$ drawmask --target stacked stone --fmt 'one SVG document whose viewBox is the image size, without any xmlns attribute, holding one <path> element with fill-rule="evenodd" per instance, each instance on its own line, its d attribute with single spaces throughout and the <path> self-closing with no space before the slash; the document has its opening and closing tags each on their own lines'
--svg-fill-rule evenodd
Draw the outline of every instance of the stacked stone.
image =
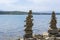
<svg viewBox="0 0 60 40">
<path fill-rule="evenodd" d="M 30 10 L 27 17 L 26 18 L 25 23 L 26 21 L 25 30 L 24 29 L 25 33 L 24 38 L 32 38 L 33 36 L 32 35 L 33 31 L 32 30 L 33 23 L 32 20 L 33 22 L 32 16 L 33 18 L 32 13 L 32 11 Z"/>
<path fill-rule="evenodd" d="M 49 36 L 55 35 L 54 36 L 58 34 L 58 30 L 56 24 L 57 24 L 55 12 L 53 10 L 52 15 L 51 22 L 50 23 L 50 27 L 49 25 L 50 29 L 47 31 L 49 32 Z"/>
</svg>

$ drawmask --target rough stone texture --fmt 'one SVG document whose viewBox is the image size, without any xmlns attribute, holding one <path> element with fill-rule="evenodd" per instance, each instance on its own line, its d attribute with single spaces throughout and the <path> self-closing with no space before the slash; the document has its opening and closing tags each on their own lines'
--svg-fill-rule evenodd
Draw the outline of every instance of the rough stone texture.
<svg viewBox="0 0 60 40">
<path fill-rule="evenodd" d="M 32 34 L 33 33 L 32 28 L 33 24 L 32 20 L 33 22 L 32 16 L 33 18 L 32 13 L 32 11 L 30 10 L 27 17 L 26 18 L 25 23 L 26 21 L 26 25 L 23 27 L 25 27 L 25 31 L 24 29 L 25 33 L 24 38 L 32 38 L 33 37 Z"/>
<path fill-rule="evenodd" d="M 58 32 L 56 24 L 57 24 L 55 12 L 53 10 L 52 15 L 50 25 L 49 27 L 51 28 L 48 30 L 49 36 L 50 36 L 58 34 Z"/>
</svg>

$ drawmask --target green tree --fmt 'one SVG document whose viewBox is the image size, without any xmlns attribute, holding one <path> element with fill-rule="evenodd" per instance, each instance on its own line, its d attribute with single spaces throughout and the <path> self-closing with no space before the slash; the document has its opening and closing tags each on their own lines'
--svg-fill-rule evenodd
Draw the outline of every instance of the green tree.
<svg viewBox="0 0 60 40">
<path fill-rule="evenodd" d="M 32 14 L 32 10 L 30 10 L 27 17 L 26 18 L 25 23 L 26 21 L 25 30 L 24 29 L 25 33 L 24 38 L 32 38 L 33 36 L 32 35 L 33 31 L 32 30 L 33 23 L 32 20 L 33 22 L 32 16 L 33 18 Z"/>
</svg>

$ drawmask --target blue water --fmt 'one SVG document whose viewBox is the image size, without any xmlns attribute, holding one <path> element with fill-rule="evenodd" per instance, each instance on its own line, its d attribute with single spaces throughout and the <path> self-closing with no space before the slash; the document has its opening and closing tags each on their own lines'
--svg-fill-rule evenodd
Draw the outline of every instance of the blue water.
<svg viewBox="0 0 60 40">
<path fill-rule="evenodd" d="M 0 15 L 0 40 L 15 40 L 16 38 L 23 37 L 24 33 L 24 28 L 25 22 L 23 22 L 27 19 L 25 19 L 27 15 Z M 49 23 L 51 19 L 51 15 L 33 15 L 33 20 L 34 18 L 33 23 L 34 23 L 33 28 L 33 34 L 42 34 L 43 32 L 47 32 L 49 27 Z M 57 27 L 60 28 L 60 15 L 56 15 L 57 23 Z"/>
</svg>

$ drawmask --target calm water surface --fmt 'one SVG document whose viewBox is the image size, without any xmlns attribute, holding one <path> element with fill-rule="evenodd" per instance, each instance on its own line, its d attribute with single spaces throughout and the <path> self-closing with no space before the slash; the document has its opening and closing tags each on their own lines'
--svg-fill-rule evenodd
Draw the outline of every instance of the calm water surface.
<svg viewBox="0 0 60 40">
<path fill-rule="evenodd" d="M 23 21 L 27 19 L 25 19 L 27 15 L 0 15 L 0 40 L 12 40 L 10 39 L 15 40 L 17 38 L 22 37 L 24 34 L 24 28 L 25 22 Z M 33 15 L 33 20 L 34 18 L 33 23 L 34 23 L 33 28 L 33 33 L 36 34 L 42 34 L 43 32 L 47 32 L 48 31 L 49 23 L 51 19 L 51 15 Z M 60 28 L 60 15 L 56 15 L 57 23 L 57 27 Z"/>
</svg>

